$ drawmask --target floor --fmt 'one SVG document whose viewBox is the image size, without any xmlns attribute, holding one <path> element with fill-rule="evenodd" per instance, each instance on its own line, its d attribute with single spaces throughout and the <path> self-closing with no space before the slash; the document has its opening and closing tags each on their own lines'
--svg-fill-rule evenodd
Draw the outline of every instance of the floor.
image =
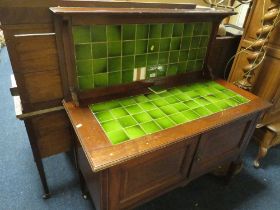
<svg viewBox="0 0 280 210">
<path fill-rule="evenodd" d="M 81 194 L 79 190 L 78 179 L 68 154 L 64 154 L 57 155 L 46 159 L 44 161 L 48 182 L 52 193 L 52 197 L 46 201 L 41 198 L 42 190 L 38 174 L 33 159 L 30 147 L 23 122 L 15 119 L 14 106 L 9 90 L 10 86 L 10 75 L 12 72 L 10 63 L 6 48 L 3 48 L 0 53 L 0 98 L 1 102 L 0 109 L 1 110 L 0 119 L 0 210 L 19 210 L 68 209 L 82 210 L 90 209 L 94 209 L 90 201 L 82 199 Z M 279 199 L 280 191 L 280 147 L 272 148 L 263 162 L 261 169 L 255 169 L 252 165 L 252 161 L 257 152 L 257 147 L 253 141 L 246 152 L 244 159 L 244 168 L 240 174 L 235 177 L 230 184 L 226 186 L 221 180 L 216 177 L 209 175 L 204 176 L 191 183 L 186 187 L 177 189 L 158 198 L 136 209 L 139 210 L 192 210 L 231 210 L 235 209 L 242 210 L 276 210 L 280 209 L 280 203 Z"/>
</svg>

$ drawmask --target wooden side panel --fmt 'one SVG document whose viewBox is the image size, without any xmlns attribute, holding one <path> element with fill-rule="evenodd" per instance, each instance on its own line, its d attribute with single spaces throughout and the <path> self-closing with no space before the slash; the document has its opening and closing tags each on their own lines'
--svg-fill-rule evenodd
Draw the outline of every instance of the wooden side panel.
<svg viewBox="0 0 280 210">
<path fill-rule="evenodd" d="M 130 208 L 144 201 L 149 200 L 161 194 L 171 187 L 186 180 L 187 173 L 188 173 L 194 152 L 195 147 L 198 140 L 198 137 L 185 141 L 138 158 L 116 167 L 110 169 L 110 195 L 114 196 L 114 198 L 110 198 L 110 209 L 118 209 L 117 206 L 122 209 L 125 208 Z"/>
<path fill-rule="evenodd" d="M 243 145 L 249 140 L 247 134 L 250 130 L 251 120 L 240 120 L 224 126 L 202 135 L 195 157 L 193 165 L 191 171 L 190 175 L 191 179 L 195 178 L 210 171 L 214 168 L 218 167 L 218 165 L 223 163 L 232 161 L 237 158 L 238 155 L 242 149 Z"/>
<path fill-rule="evenodd" d="M 58 112 L 50 113 L 47 115 L 43 115 L 33 118 L 32 119 L 32 124 L 39 149 L 39 154 L 40 152 L 41 157 L 45 157 L 69 150 L 70 150 L 72 138 L 70 131 L 70 124 L 65 111 L 60 111 Z"/>
</svg>

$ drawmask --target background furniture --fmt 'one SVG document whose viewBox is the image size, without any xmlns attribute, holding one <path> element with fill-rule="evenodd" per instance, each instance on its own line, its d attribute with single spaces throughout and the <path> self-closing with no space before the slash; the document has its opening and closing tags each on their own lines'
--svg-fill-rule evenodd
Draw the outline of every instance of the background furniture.
<svg viewBox="0 0 280 210">
<path fill-rule="evenodd" d="M 261 67 L 256 70 L 254 75 L 252 79 L 253 87 L 252 92 L 260 97 L 269 101 L 273 104 L 273 107 L 264 114 L 258 126 L 264 126 L 272 124 L 280 120 L 280 73 L 279 69 L 280 61 L 280 40 L 279 38 L 280 28 L 279 24 L 273 32 L 268 44 L 266 57 Z M 238 51 L 243 50 L 251 44 L 256 40 L 256 33 L 261 26 L 261 20 L 263 16 L 263 5 L 264 1 L 254 1 L 250 11 L 246 24 L 243 36 L 239 46 Z M 242 79 L 243 72 L 242 68 L 248 65 L 247 54 L 251 55 L 254 53 L 248 49 L 246 53 L 242 53 L 237 56 L 234 61 L 228 80 L 231 82 L 235 82 Z M 270 6 L 271 2 L 268 0 L 265 6 L 265 12 L 268 8 Z M 261 152 L 261 148 L 258 157 L 258 161 L 265 153 Z M 260 162 L 256 161 L 254 166 L 258 167 Z M 270 129 L 266 128 L 261 131 L 268 132 Z M 266 141 L 264 138 L 261 142 Z"/>
</svg>

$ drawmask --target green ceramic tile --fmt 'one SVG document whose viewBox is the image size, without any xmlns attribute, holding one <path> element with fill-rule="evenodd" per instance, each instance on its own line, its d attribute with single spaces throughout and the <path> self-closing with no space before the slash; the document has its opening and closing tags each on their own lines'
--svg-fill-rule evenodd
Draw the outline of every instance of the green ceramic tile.
<svg viewBox="0 0 280 210">
<path fill-rule="evenodd" d="M 157 106 L 159 107 L 164 106 L 169 104 L 167 101 L 161 98 L 154 100 L 151 102 L 153 103 Z"/>
<path fill-rule="evenodd" d="M 99 122 L 104 123 L 102 122 L 113 120 L 113 117 L 111 113 L 107 111 L 102 111 L 104 112 L 99 112 L 95 114 L 95 115 Z"/>
<path fill-rule="evenodd" d="M 210 35 L 211 30 L 212 26 L 212 24 L 208 22 L 204 22 L 203 24 L 202 33 L 204 35 Z"/>
<path fill-rule="evenodd" d="M 198 116 L 205 117 L 203 116 L 207 116 L 213 113 L 207 109 L 203 107 L 199 107 L 197 108 L 192 110 L 198 114 L 200 115 Z"/>
<path fill-rule="evenodd" d="M 107 135 L 112 144 L 116 144 L 121 143 L 127 140 L 129 140 L 129 138 L 126 133 L 122 130 L 118 130 L 116 131 L 108 132 Z"/>
<path fill-rule="evenodd" d="M 193 109 L 199 107 L 200 105 L 192 100 L 188 100 L 190 101 L 185 101 L 184 104 L 191 109 Z"/>
<path fill-rule="evenodd" d="M 234 97 L 233 98 L 233 99 L 240 103 L 247 103 L 249 100 L 241 96 L 236 96 Z"/>
<path fill-rule="evenodd" d="M 138 24 L 137 27 L 136 39 L 146 39 L 148 38 L 149 30 L 149 25 L 143 24 Z"/>
<path fill-rule="evenodd" d="M 170 50 L 180 50 L 181 44 L 181 37 L 173 37 L 171 40 Z"/>
<path fill-rule="evenodd" d="M 77 60 L 86 59 L 91 59 L 92 57 L 91 48 L 91 44 L 77 44 L 79 45 L 75 45 L 76 54 L 76 58 Z"/>
<path fill-rule="evenodd" d="M 209 104 L 204 107 L 206 108 L 212 112 L 212 113 L 216 113 L 222 111 L 223 109 L 218 107 L 213 104 Z"/>
<path fill-rule="evenodd" d="M 122 68 L 123 70 L 130 69 L 134 69 L 134 56 L 125 56 L 123 57 L 122 58 Z"/>
<path fill-rule="evenodd" d="M 146 65 L 146 61 L 147 55 L 136 55 L 135 58 L 135 67 L 145 67 Z"/>
<path fill-rule="evenodd" d="M 156 123 L 160 125 L 161 128 L 165 129 L 175 126 L 176 124 L 166 117 L 162 117 L 164 118 L 156 119 Z"/>
<path fill-rule="evenodd" d="M 133 82 L 133 71 L 127 70 L 129 71 L 122 71 L 122 82 L 124 83 L 128 83 Z"/>
<path fill-rule="evenodd" d="M 139 107 L 140 106 L 136 104 L 134 105 L 133 105 L 125 107 L 125 108 L 128 112 L 128 113 L 133 115 L 134 114 L 139 113 L 144 111 Z"/>
<path fill-rule="evenodd" d="M 204 58 L 206 54 L 206 48 L 200 48 L 202 49 L 198 49 L 197 53 L 196 57 L 197 55 L 197 59 L 204 59 Z"/>
<path fill-rule="evenodd" d="M 184 111 L 189 109 L 190 108 L 183 103 L 184 102 L 181 102 L 173 104 L 173 107 L 177 109 L 179 112 Z"/>
<path fill-rule="evenodd" d="M 220 99 L 217 98 L 213 95 L 209 95 L 204 97 L 206 98 L 206 99 L 212 103 L 215 102 L 219 101 Z"/>
<path fill-rule="evenodd" d="M 141 124 L 142 129 L 148 134 L 151 134 L 161 130 L 161 129 L 155 122 L 151 121 L 149 122 L 148 122 Z"/>
<path fill-rule="evenodd" d="M 164 89 L 162 90 L 165 91 L 157 94 L 161 97 L 167 97 L 172 96 L 172 94 L 166 90 Z"/>
<path fill-rule="evenodd" d="M 189 23 L 188 24 L 184 24 L 184 28 L 183 35 L 186 36 L 192 36 L 193 35 L 194 25 L 195 24 Z"/>
<path fill-rule="evenodd" d="M 201 70 L 203 67 L 203 60 L 196 60 L 195 67 L 194 65 L 194 70 Z"/>
<path fill-rule="evenodd" d="M 191 99 L 187 94 L 183 93 L 178 93 L 180 94 L 176 94 L 175 97 L 181 101 L 187 101 Z"/>
<path fill-rule="evenodd" d="M 198 114 L 191 110 L 185 110 L 187 111 L 183 111 L 182 113 L 187 119 L 191 120 L 195 120 L 201 117 L 198 115 Z"/>
<path fill-rule="evenodd" d="M 152 119 L 150 115 L 144 112 L 142 113 L 141 113 L 133 115 L 133 118 L 139 123 L 145 123 L 151 121 Z"/>
<path fill-rule="evenodd" d="M 143 54 L 147 52 L 148 40 L 136 40 L 136 44 L 135 53 L 138 54 Z"/>
<path fill-rule="evenodd" d="M 110 132 L 114 131 L 119 130 L 122 128 L 121 124 L 116 120 L 110 120 L 112 121 L 107 121 L 103 123 L 101 123 L 102 127 L 106 132 Z"/>
<path fill-rule="evenodd" d="M 158 63 L 161 64 L 167 64 L 169 60 L 169 52 L 165 52 L 163 53 L 159 53 L 159 58 Z"/>
<path fill-rule="evenodd" d="M 190 49 L 191 47 L 191 49 L 196 48 L 199 46 L 200 42 L 200 37 L 195 36 L 193 37 L 192 38 Z"/>
<path fill-rule="evenodd" d="M 174 96 L 167 96 L 169 97 L 165 97 L 165 100 L 170 104 L 172 104 L 180 102 L 180 100 L 179 100 Z"/>
<path fill-rule="evenodd" d="M 93 72 L 94 74 L 99 73 L 103 73 L 107 72 L 107 59 L 93 59 L 92 64 L 93 62 Z"/>
<path fill-rule="evenodd" d="M 125 41 L 121 44 L 123 44 L 122 47 L 122 55 L 134 55 L 135 51 L 135 46 L 136 42 L 134 41 Z"/>
<path fill-rule="evenodd" d="M 107 56 L 107 44 L 105 43 L 96 43 L 92 44 L 92 54 L 93 58 L 106 58 Z"/>
<path fill-rule="evenodd" d="M 162 76 L 166 76 L 167 75 L 167 71 L 168 67 L 167 65 L 160 65 L 157 70 L 157 75 L 158 77 Z"/>
<path fill-rule="evenodd" d="M 167 72 L 167 76 L 174 75 L 176 75 L 177 74 L 178 64 L 169 64 Z"/>
<path fill-rule="evenodd" d="M 162 24 L 151 24 L 149 30 L 149 38 L 160 38 L 161 36 Z"/>
<path fill-rule="evenodd" d="M 169 63 L 177 63 L 179 58 L 179 51 L 171 51 L 169 57 Z"/>
<path fill-rule="evenodd" d="M 212 104 L 214 104 L 214 105 L 220 108 L 225 110 L 226 109 L 230 108 L 232 106 L 223 101 L 219 101 Z"/>
<path fill-rule="evenodd" d="M 181 90 L 175 87 L 175 88 L 170 89 L 167 91 L 173 95 L 177 94 L 182 93 Z"/>
<path fill-rule="evenodd" d="M 162 27 L 161 37 L 171 37 L 173 32 L 173 25 L 175 24 L 163 24 Z"/>
<path fill-rule="evenodd" d="M 186 71 L 193 71 L 195 67 L 195 61 L 191 60 L 187 61 L 187 67 Z"/>
<path fill-rule="evenodd" d="M 129 116 L 126 116 L 119 118 L 118 121 L 123 128 L 124 126 L 124 128 L 136 125 L 137 123 L 133 117 Z"/>
<path fill-rule="evenodd" d="M 182 50 L 180 51 L 179 60 L 180 62 L 184 61 L 184 62 L 188 60 L 189 51 L 187 50 Z"/>
<path fill-rule="evenodd" d="M 140 103 L 149 101 L 149 100 L 146 96 L 142 95 L 137 95 L 139 96 L 135 96 L 134 99 L 137 103 Z"/>
<path fill-rule="evenodd" d="M 107 37 L 108 41 L 120 41 L 121 39 L 121 26 L 119 25 L 107 25 Z"/>
<path fill-rule="evenodd" d="M 74 43 L 89 43 L 91 41 L 90 28 L 89 26 L 73 26 L 72 30 L 73 34 L 73 37 Z"/>
<path fill-rule="evenodd" d="M 151 110 L 147 112 L 153 119 L 157 119 L 165 116 L 164 112 L 159 109 L 153 109 L 155 110 Z"/>
<path fill-rule="evenodd" d="M 148 52 L 151 52 L 149 53 L 154 52 L 158 52 L 159 50 L 160 43 L 160 39 L 149 39 L 148 44 Z"/>
<path fill-rule="evenodd" d="M 211 102 L 206 99 L 202 97 L 197 97 L 199 98 L 195 98 L 194 101 L 202 106 L 204 106 L 211 103 Z"/>
<path fill-rule="evenodd" d="M 106 42 L 107 40 L 106 29 L 106 25 L 95 25 L 91 27 L 91 37 L 93 42 Z"/>
<path fill-rule="evenodd" d="M 160 98 L 160 96 L 159 95 L 155 93 L 150 93 L 152 94 L 148 94 L 146 97 L 151 100 L 161 99 Z"/>
<path fill-rule="evenodd" d="M 190 50 L 189 53 L 188 59 L 191 60 L 195 60 L 196 58 L 196 50 Z M 194 64 L 195 66 L 195 61 Z"/>
<path fill-rule="evenodd" d="M 80 76 L 82 77 L 78 77 L 78 81 L 79 89 L 82 90 L 90 89 L 94 87 L 93 80 L 92 76 Z"/>
<path fill-rule="evenodd" d="M 119 107 L 120 107 L 120 104 L 116 101 L 111 101 L 107 102 L 103 102 L 95 104 L 90 105 L 90 107 L 91 111 L 97 113 L 95 112 L 99 112 L 112 109 Z"/>
<path fill-rule="evenodd" d="M 81 60 L 76 62 L 77 74 L 79 76 L 91 75 L 93 74 L 92 65 L 92 60 Z"/>
<path fill-rule="evenodd" d="M 127 134 L 131 140 L 132 139 L 138 138 L 145 135 L 145 133 L 141 128 L 140 126 L 132 126 L 134 127 L 130 127 L 125 129 Z"/>
<path fill-rule="evenodd" d="M 169 51 L 170 47 L 171 39 L 169 38 L 163 38 L 165 39 L 160 39 L 160 49 L 159 50 L 160 52 Z"/>
<path fill-rule="evenodd" d="M 197 23 L 194 25 L 193 36 L 201 35 L 202 33 L 202 28 L 203 28 L 201 23 Z"/>
<path fill-rule="evenodd" d="M 127 98 L 119 100 L 119 102 L 121 105 L 126 107 L 127 106 L 133 105 L 137 103 L 136 102 L 132 97 L 128 98 Z"/>
<path fill-rule="evenodd" d="M 121 69 L 121 57 L 116 57 L 112 58 L 108 58 L 108 71 L 111 72 L 116 71 L 120 71 Z"/>
<path fill-rule="evenodd" d="M 108 45 L 108 57 L 110 57 L 121 56 L 122 46 L 121 42 L 109 42 Z"/>
<path fill-rule="evenodd" d="M 178 73 L 185 73 L 186 71 L 187 66 L 187 62 L 182 62 L 178 64 L 177 74 Z"/>
<path fill-rule="evenodd" d="M 123 40 L 134 40 L 135 38 L 136 29 L 136 25 L 134 24 L 127 24 L 123 25 L 123 30 L 122 32 Z"/>
<path fill-rule="evenodd" d="M 154 65 L 158 64 L 158 58 L 159 54 L 157 53 L 151 53 L 147 55 L 147 65 Z"/>
<path fill-rule="evenodd" d="M 197 91 L 193 90 L 191 91 L 189 91 L 185 92 L 185 96 L 186 95 L 191 98 L 194 99 L 200 96 L 200 95 Z M 185 90 L 181 90 L 183 93 L 184 91 Z"/>
<path fill-rule="evenodd" d="M 178 112 L 177 109 L 176 109 L 171 105 L 166 105 L 168 106 L 163 106 L 159 108 L 167 115 L 169 115 L 174 114 Z"/>
<path fill-rule="evenodd" d="M 201 38 L 200 42 L 199 47 L 207 47 L 209 41 L 209 37 L 201 37 Z"/>
<path fill-rule="evenodd" d="M 119 118 L 129 115 L 129 114 L 124 108 L 120 107 L 112 109 L 110 111 L 113 117 L 115 118 Z"/>
<path fill-rule="evenodd" d="M 158 108 L 156 106 L 150 102 L 145 102 L 137 104 L 144 110 L 146 111 Z"/>
<path fill-rule="evenodd" d="M 113 72 L 108 74 L 108 86 L 118 85 L 122 83 L 122 79 L 121 76 L 122 76 L 120 71 L 118 72 Z"/>
<path fill-rule="evenodd" d="M 226 89 L 221 91 L 223 92 L 223 93 L 231 97 L 238 95 L 234 92 L 230 90 Z"/>
<path fill-rule="evenodd" d="M 107 87 L 108 83 L 108 74 L 106 73 L 102 73 L 98 74 L 95 74 L 94 77 L 94 87 Z"/>
<path fill-rule="evenodd" d="M 173 32 L 172 36 L 175 37 L 181 37 L 184 30 L 184 24 L 182 23 L 176 23 L 175 25 L 174 23 Z"/>
<path fill-rule="evenodd" d="M 180 124 L 185 123 L 191 120 L 189 120 L 189 119 L 185 117 L 182 113 L 177 113 L 169 116 L 171 120 L 177 124 Z"/>
</svg>

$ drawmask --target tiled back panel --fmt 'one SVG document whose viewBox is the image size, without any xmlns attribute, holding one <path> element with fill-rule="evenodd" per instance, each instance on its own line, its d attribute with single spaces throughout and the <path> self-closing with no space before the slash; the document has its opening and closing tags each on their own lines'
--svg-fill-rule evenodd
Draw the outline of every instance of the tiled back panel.
<svg viewBox="0 0 280 210">
<path fill-rule="evenodd" d="M 150 134 L 204 117 L 208 116 L 213 114 L 248 102 L 249 100 L 234 92 L 214 82 L 207 82 L 203 83 L 198 83 L 176 87 L 167 90 L 159 94 L 139 95 L 90 105 L 89 107 L 99 123 L 108 138 L 112 144 L 116 144 Z"/>
<path fill-rule="evenodd" d="M 212 26 L 212 24 L 207 22 L 195 23 L 141 24 L 107 25 L 75 26 L 72 28 L 75 47 L 76 71 L 78 76 L 77 81 L 80 90 L 90 89 L 100 87 L 105 87 L 132 82 L 136 80 L 141 80 L 156 77 L 168 76 L 183 73 L 187 71 L 193 71 L 202 69 Z"/>
</svg>

